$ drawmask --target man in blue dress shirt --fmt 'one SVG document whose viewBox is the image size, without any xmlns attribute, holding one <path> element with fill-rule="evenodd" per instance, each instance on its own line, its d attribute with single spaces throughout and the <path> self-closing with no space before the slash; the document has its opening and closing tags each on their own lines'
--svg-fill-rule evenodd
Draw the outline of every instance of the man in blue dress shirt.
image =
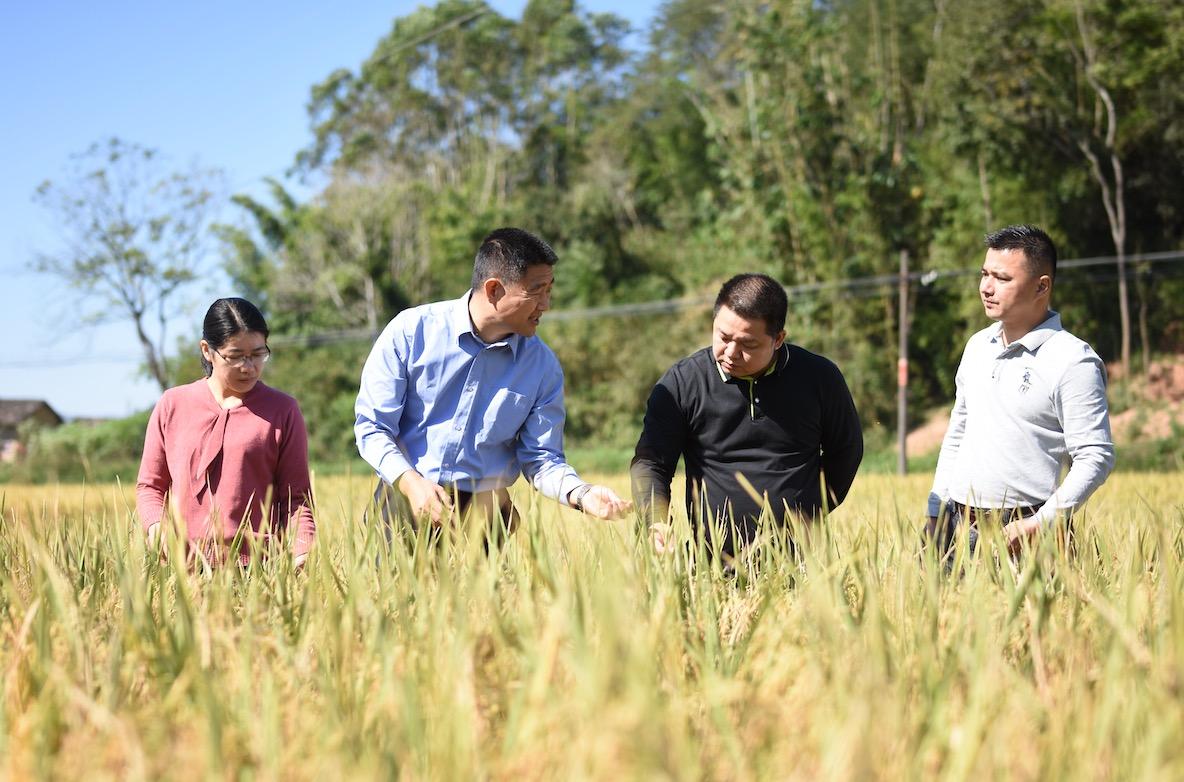
<svg viewBox="0 0 1184 782">
<path fill-rule="evenodd" d="M 361 455 L 375 470 L 380 479 L 376 499 L 389 523 L 394 506 L 403 506 L 417 520 L 442 525 L 454 511 L 496 512 L 512 530 L 514 514 L 507 490 L 522 473 L 540 493 L 598 518 L 619 518 L 632 506 L 609 488 L 585 483 L 565 460 L 563 448 L 564 406 L 562 369 L 553 352 L 535 335 L 542 315 L 549 308 L 556 254 L 543 240 L 521 229 L 501 228 L 485 237 L 476 255 L 471 289 L 458 299 L 424 305 L 402 311 L 383 330 L 364 365 L 356 406 L 355 437 Z"/>
</svg>

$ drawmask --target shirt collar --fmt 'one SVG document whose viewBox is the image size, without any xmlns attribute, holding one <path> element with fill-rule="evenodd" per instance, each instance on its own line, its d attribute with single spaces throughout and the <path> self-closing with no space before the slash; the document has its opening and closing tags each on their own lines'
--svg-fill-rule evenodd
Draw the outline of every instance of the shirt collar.
<svg viewBox="0 0 1184 782">
<path fill-rule="evenodd" d="M 766 370 L 757 377 L 752 379 L 759 379 L 774 374 L 783 370 L 788 363 L 789 355 L 788 343 L 783 343 L 777 352 L 774 359 Z M 725 372 L 713 356 L 712 360 L 717 371 L 722 381 L 728 382 L 734 379 L 749 379 L 747 378 L 737 378 Z"/>
<path fill-rule="evenodd" d="M 487 343 L 480 337 L 472 320 L 469 309 L 469 302 L 474 290 L 471 289 L 454 302 L 449 317 L 449 321 L 458 342 L 468 333 L 481 347 L 489 347 L 508 346 L 515 358 L 524 338 L 518 334 L 511 334 L 498 342 Z"/>
<path fill-rule="evenodd" d="M 1050 310 L 1043 321 L 1009 346 L 1020 345 L 1033 354 L 1039 347 L 1056 333 L 1063 330 L 1060 315 L 1055 311 Z M 993 342 L 1002 342 L 1002 323 L 998 323 L 993 332 L 991 338 Z"/>
</svg>

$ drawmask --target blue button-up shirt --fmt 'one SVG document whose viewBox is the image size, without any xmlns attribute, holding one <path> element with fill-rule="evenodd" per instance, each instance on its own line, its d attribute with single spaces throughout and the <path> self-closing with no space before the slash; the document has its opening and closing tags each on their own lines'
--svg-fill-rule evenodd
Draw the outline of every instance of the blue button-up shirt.
<svg viewBox="0 0 1184 782">
<path fill-rule="evenodd" d="M 440 484 L 475 492 L 510 487 L 522 473 L 540 493 L 566 504 L 569 492 L 584 483 L 565 461 L 563 450 L 564 403 L 562 369 L 553 352 L 536 336 L 515 335 L 488 345 L 476 334 L 468 309 L 469 293 L 459 299 L 424 305 L 400 312 L 381 333 L 364 365 L 356 406 L 355 435 L 360 454 L 386 483 L 393 484 L 409 468 Z"/>
</svg>

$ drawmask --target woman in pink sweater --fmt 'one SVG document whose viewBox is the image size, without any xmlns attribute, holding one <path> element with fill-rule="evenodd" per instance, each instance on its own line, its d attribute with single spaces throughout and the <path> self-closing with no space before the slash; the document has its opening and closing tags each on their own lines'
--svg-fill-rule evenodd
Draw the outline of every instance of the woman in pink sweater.
<svg viewBox="0 0 1184 782">
<path fill-rule="evenodd" d="M 215 565 L 237 554 L 242 563 L 250 560 L 245 540 L 252 537 L 265 544 L 271 537 L 288 536 L 297 567 L 303 564 L 315 535 L 304 420 L 295 399 L 259 381 L 269 356 L 267 324 L 256 306 L 239 297 L 216 300 L 205 315 L 200 346 L 206 378 L 165 391 L 150 417 L 137 484 L 137 508 L 149 541 L 159 540 L 168 499 L 186 529 L 189 544 Z M 240 541 L 237 551 L 230 550 L 236 540 Z"/>
</svg>

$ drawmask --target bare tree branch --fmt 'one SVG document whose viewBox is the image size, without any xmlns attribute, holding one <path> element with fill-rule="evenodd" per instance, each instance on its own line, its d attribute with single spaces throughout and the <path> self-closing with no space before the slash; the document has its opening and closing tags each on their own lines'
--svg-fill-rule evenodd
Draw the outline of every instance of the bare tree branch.
<svg viewBox="0 0 1184 782">
<path fill-rule="evenodd" d="M 80 322 L 114 319 L 103 304 L 118 308 L 133 324 L 149 371 L 163 391 L 169 385 L 165 361 L 165 342 L 169 305 L 180 289 L 194 280 L 205 255 L 208 221 L 221 175 L 214 171 L 164 172 L 157 151 L 112 137 L 73 157 L 67 180 L 62 185 L 47 181 L 38 188 L 35 199 L 55 215 L 65 237 L 65 248 L 55 254 L 40 254 L 33 264 L 36 269 L 60 277 L 83 294 L 77 313 Z M 157 327 L 150 332 L 145 319 L 152 307 L 158 308 Z"/>
</svg>

